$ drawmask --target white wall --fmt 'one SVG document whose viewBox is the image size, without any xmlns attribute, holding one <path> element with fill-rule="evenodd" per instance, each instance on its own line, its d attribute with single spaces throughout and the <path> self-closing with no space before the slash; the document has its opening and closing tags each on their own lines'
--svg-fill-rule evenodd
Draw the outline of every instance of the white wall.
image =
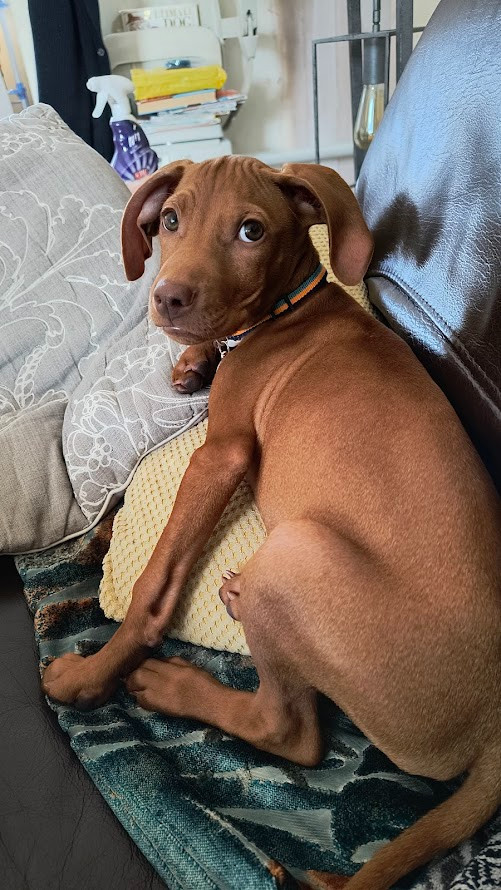
<svg viewBox="0 0 501 890">
<path fill-rule="evenodd" d="M 345 3 L 322 0 L 262 0 L 259 6 L 259 39 L 248 100 L 230 127 L 230 133 L 235 151 L 256 154 L 273 161 L 280 154 L 288 156 L 294 154 L 298 160 L 311 160 L 313 156 L 313 124 L 311 78 L 311 41 L 313 37 L 343 33 L 346 29 Z M 342 51 L 335 56 L 323 55 L 320 61 L 320 76 L 328 86 L 321 94 L 320 114 L 324 123 L 322 139 L 328 158 L 350 154 L 350 124 L 349 74 L 347 66 L 347 55 Z M 232 46 L 225 55 L 230 70 L 237 69 L 236 48 Z"/>
</svg>

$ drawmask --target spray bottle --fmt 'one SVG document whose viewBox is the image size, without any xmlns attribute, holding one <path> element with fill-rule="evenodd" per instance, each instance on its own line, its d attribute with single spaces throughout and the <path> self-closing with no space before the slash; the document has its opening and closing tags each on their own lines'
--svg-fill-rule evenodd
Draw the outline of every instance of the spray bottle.
<svg viewBox="0 0 501 890">
<path fill-rule="evenodd" d="M 158 167 L 158 156 L 150 146 L 145 134 L 132 115 L 128 94 L 134 91 L 133 81 L 118 75 L 105 75 L 90 78 L 87 82 L 87 88 L 97 94 L 93 117 L 97 118 L 103 113 L 106 103 L 109 103 L 112 113 L 110 121 L 115 149 L 111 164 L 124 181 L 138 180 L 156 171 Z"/>
</svg>

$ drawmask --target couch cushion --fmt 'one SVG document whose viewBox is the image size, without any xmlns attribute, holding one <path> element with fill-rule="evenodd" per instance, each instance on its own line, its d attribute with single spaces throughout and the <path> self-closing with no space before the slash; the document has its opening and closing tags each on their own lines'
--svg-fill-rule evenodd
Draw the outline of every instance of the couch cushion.
<svg viewBox="0 0 501 890">
<path fill-rule="evenodd" d="M 206 410 L 207 392 L 192 398 L 176 394 L 169 384 L 170 370 L 181 349 L 147 321 L 148 290 L 156 269 L 154 256 L 140 282 L 126 282 L 120 256 L 120 221 L 129 193 L 122 181 L 104 160 L 68 129 L 53 109 L 40 104 L 0 122 L 0 468 L 2 483 L 2 510 L 0 514 L 0 552 L 21 552 L 45 547 L 84 531 L 118 500 L 142 455 L 200 418 Z M 65 448 L 62 444 L 62 428 L 65 415 Z"/>
</svg>

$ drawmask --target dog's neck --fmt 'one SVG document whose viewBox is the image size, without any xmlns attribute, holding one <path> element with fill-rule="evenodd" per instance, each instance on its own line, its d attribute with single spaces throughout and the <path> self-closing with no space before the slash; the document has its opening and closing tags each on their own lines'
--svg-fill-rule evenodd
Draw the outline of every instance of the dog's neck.
<svg viewBox="0 0 501 890">
<path fill-rule="evenodd" d="M 240 330 L 219 342 L 219 348 L 223 356 L 234 348 L 248 335 L 264 324 L 294 310 L 301 302 L 321 289 L 325 283 L 327 275 L 327 269 L 319 262 L 313 272 L 301 281 L 299 285 L 289 292 L 278 298 L 264 317 L 249 328 Z"/>
</svg>

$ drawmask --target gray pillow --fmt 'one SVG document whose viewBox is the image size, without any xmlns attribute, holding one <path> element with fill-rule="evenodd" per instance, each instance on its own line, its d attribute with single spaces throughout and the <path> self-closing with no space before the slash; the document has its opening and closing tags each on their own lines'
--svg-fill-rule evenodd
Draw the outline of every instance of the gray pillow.
<svg viewBox="0 0 501 890">
<path fill-rule="evenodd" d="M 148 291 L 157 265 L 153 255 L 141 280 L 130 284 L 124 278 L 119 249 L 120 219 L 130 192 L 106 162 L 67 128 L 52 108 L 40 104 L 0 121 L 0 552 L 18 553 L 44 548 L 87 530 L 118 500 L 142 456 L 206 415 L 207 392 L 191 397 L 178 395 L 170 386 L 170 370 L 181 349 L 150 324 L 147 318 Z"/>
</svg>

